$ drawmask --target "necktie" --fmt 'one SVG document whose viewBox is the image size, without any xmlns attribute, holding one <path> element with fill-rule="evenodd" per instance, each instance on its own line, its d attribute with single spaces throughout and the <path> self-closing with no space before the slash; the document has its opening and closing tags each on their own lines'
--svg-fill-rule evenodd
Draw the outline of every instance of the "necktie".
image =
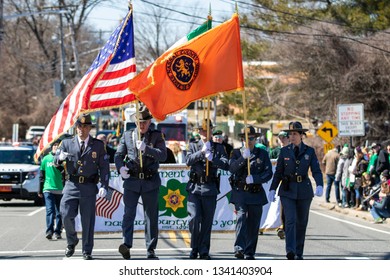
<svg viewBox="0 0 390 280">
<path fill-rule="evenodd" d="M 83 141 L 81 141 L 81 146 L 80 150 L 81 154 L 83 154 L 85 147 L 85 142 Z"/>
<path fill-rule="evenodd" d="M 299 148 L 300 147 L 296 146 L 294 148 L 294 152 L 296 159 L 298 157 L 299 153 Z"/>
</svg>

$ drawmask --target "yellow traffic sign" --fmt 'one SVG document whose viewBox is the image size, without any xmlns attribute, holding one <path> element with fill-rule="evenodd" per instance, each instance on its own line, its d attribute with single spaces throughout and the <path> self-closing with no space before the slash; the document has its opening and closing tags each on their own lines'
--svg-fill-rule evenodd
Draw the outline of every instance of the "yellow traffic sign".
<svg viewBox="0 0 390 280">
<path fill-rule="evenodd" d="M 333 149 L 334 149 L 334 144 L 330 143 L 326 143 L 328 144 L 324 144 L 324 154 L 325 154 L 329 151 Z"/>
<path fill-rule="evenodd" d="M 321 127 L 317 130 L 317 134 L 325 141 L 329 143 L 330 142 L 337 136 L 338 132 L 337 128 L 329 121 L 325 121 Z"/>
</svg>

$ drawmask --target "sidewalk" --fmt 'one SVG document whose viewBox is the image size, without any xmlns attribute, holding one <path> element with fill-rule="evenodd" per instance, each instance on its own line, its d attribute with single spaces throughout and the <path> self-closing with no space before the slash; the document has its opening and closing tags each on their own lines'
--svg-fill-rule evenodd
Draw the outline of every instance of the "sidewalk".
<svg viewBox="0 0 390 280">
<path fill-rule="evenodd" d="M 331 200 L 328 204 L 325 200 L 324 194 L 322 197 L 314 197 L 313 202 L 314 203 L 318 206 L 322 208 L 324 208 L 330 211 L 334 211 L 341 214 L 352 216 L 358 218 L 360 218 L 371 223 L 375 222 L 374 221 L 374 220 L 370 212 L 371 211 L 364 210 L 366 211 L 359 211 L 353 208 L 347 208 L 339 207 L 337 204 L 335 199 Z M 384 224 L 377 224 L 380 225 L 385 225 L 386 227 L 390 227 L 390 221 L 388 218 L 387 220 L 382 223 Z"/>
</svg>

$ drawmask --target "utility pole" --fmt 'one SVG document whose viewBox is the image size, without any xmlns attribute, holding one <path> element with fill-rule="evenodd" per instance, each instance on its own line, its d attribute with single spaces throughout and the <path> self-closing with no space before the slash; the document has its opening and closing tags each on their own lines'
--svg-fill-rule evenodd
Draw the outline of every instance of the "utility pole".
<svg viewBox="0 0 390 280">
<path fill-rule="evenodd" d="M 0 0 L 0 58 L 1 60 L 1 55 L 2 43 L 4 30 L 3 23 L 3 0 Z"/>
</svg>

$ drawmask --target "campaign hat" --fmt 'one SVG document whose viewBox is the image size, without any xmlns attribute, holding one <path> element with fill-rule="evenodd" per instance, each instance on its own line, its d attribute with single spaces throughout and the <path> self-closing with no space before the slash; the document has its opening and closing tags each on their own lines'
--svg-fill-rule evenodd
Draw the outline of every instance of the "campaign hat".
<svg viewBox="0 0 390 280">
<path fill-rule="evenodd" d="M 76 122 L 76 125 L 88 125 L 92 126 L 93 125 L 92 120 L 92 118 L 90 114 L 84 114 L 80 115 Z"/>
<path fill-rule="evenodd" d="M 248 126 L 241 131 L 243 132 L 237 135 L 240 137 L 245 137 L 245 133 L 246 131 L 248 135 L 255 135 L 253 136 L 257 137 L 261 136 L 261 133 L 257 132 L 254 127 L 249 125 L 250 126 Z"/>
<path fill-rule="evenodd" d="M 304 133 L 308 131 L 308 129 L 304 129 L 301 123 L 297 121 L 290 122 L 289 125 L 288 129 L 284 129 L 287 133 L 295 131 L 300 133 Z"/>
<path fill-rule="evenodd" d="M 141 106 L 138 113 L 138 117 L 137 118 L 137 113 L 132 114 L 130 118 L 132 120 L 130 121 L 136 122 L 138 118 L 139 122 L 144 122 L 153 118 L 153 117 L 149 110 L 146 106 Z"/>
</svg>

